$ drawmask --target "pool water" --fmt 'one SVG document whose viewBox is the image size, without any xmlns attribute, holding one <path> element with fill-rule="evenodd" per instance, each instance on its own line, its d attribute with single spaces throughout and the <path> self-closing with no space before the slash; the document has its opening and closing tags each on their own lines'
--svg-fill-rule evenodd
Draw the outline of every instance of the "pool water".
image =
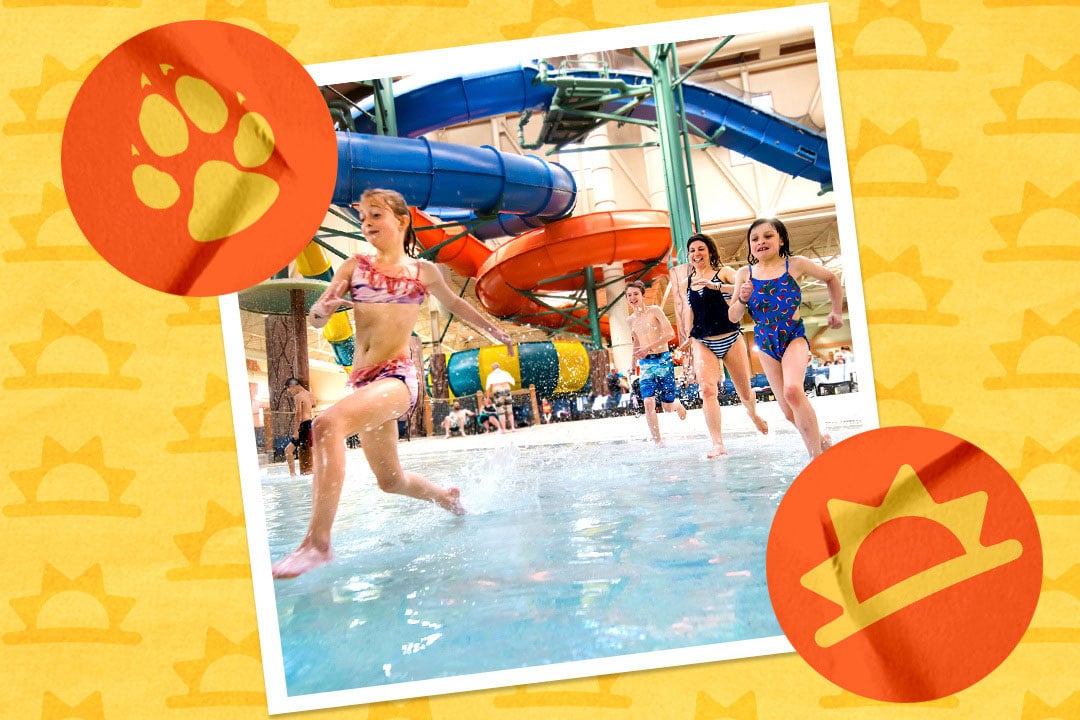
<svg viewBox="0 0 1080 720">
<path fill-rule="evenodd" d="M 778 431 L 768 438 L 747 434 L 726 437 L 730 458 L 706 461 L 704 437 L 693 448 L 678 440 L 659 447 L 642 440 L 524 446 L 503 435 L 495 448 L 455 448 L 451 440 L 427 453 L 402 459 L 406 468 L 423 473 L 439 485 L 459 485 L 469 516 L 456 517 L 428 503 L 380 492 L 360 451 L 349 453 L 346 483 L 334 531 L 335 562 L 292 581 L 274 583 L 288 695 L 293 696 L 776 636 L 782 634 L 770 606 L 765 577 L 765 552 L 770 521 L 785 490 L 807 461 L 797 433 Z M 310 480 L 264 476 L 263 494 L 272 559 L 292 550 L 305 533 L 310 510 Z"/>
</svg>

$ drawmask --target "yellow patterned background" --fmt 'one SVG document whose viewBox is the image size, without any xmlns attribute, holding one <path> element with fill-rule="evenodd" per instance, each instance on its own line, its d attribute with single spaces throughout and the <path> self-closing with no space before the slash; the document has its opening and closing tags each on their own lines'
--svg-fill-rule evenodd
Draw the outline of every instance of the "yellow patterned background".
<svg viewBox="0 0 1080 720">
<path fill-rule="evenodd" d="M 63 121 L 80 82 L 103 56 L 126 38 L 163 22 L 199 18 L 234 22 L 270 36 L 304 64 L 783 6 L 783 2 L 708 3 L 691 0 L 314 0 L 116 1 L 2 0 L 0 35 L 3 75 L 0 93 L 0 239 L 2 432 L 0 436 L 0 717 L 50 720 L 264 718 L 266 710 L 217 301 L 180 299 L 141 287 L 113 270 L 82 238 L 62 193 L 60 146 Z M 792 655 L 305 713 L 294 717 L 427 720 L 453 718 L 685 718 L 689 719 L 1080 718 L 1080 360 L 1080 4 L 1075 0 L 835 0 L 830 3 L 881 422 L 936 427 L 977 443 L 1011 471 L 1036 511 L 1045 551 L 1044 589 L 1030 629 L 1012 655 L 987 679 L 956 695 L 920 706 L 888 706 L 841 692 Z"/>
</svg>

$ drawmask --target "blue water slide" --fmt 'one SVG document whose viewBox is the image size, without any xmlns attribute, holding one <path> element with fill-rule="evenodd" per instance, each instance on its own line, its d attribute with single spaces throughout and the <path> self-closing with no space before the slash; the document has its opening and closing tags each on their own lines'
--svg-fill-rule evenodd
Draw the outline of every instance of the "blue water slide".
<svg viewBox="0 0 1080 720">
<path fill-rule="evenodd" d="M 830 187 L 832 180 L 826 135 L 802 126 L 789 119 L 754 106 L 741 98 L 710 87 L 684 81 L 682 88 L 687 118 L 695 132 L 722 146 L 795 177 L 803 177 Z M 618 72 L 609 75 L 630 85 L 640 85 L 652 81 L 648 75 Z M 655 104 L 650 98 L 628 114 L 640 119 L 655 119 Z M 603 110 L 613 112 L 627 101 L 609 103 Z M 595 73 L 588 73 L 586 77 L 595 77 Z"/>
<path fill-rule="evenodd" d="M 549 106 L 554 93 L 554 88 L 537 82 L 539 72 L 536 66 L 520 65 L 493 70 L 442 78 L 415 76 L 393 83 L 398 132 L 401 136 L 414 137 L 450 126 L 499 115 L 545 109 Z M 368 114 L 352 109 L 356 131 L 366 133 L 377 133 L 376 127 L 370 114 L 374 109 L 374 98 L 368 98 L 357 105 Z"/>
<path fill-rule="evenodd" d="M 825 135 L 778 115 L 756 107 L 741 98 L 710 87 L 684 81 L 683 96 L 688 120 L 697 132 L 721 145 L 796 177 L 805 177 L 827 187 L 831 185 L 831 169 Z M 548 109 L 555 91 L 553 87 L 538 82 L 539 71 L 535 66 L 521 65 L 441 79 L 409 78 L 393 85 L 398 130 L 401 135 L 412 137 L 453 125 L 499 115 Z M 651 83 L 651 77 L 642 73 L 608 72 L 607 77 L 634 87 Z M 627 115 L 634 118 L 655 119 L 655 106 L 651 98 L 635 106 Z M 352 110 L 358 132 L 373 133 L 377 130 L 370 118 L 358 110 Z M 593 80 L 601 75 L 596 71 L 575 70 L 568 75 Z M 625 99 L 608 103 L 602 110 L 610 113 L 632 101 Z M 374 110 L 374 99 L 370 98 L 358 106 L 368 113 Z"/>
<path fill-rule="evenodd" d="M 542 218 L 504 213 L 500 213 L 495 220 L 473 226 L 470 231 L 472 235 L 482 240 L 493 239 L 510 236 L 515 236 L 544 225 L 553 218 Z M 422 208 L 424 212 L 434 216 L 447 223 L 467 223 L 477 221 L 477 214 L 470 209 L 429 206 Z"/>
<path fill-rule="evenodd" d="M 344 132 L 337 132 L 339 163 L 332 203 L 343 205 L 356 201 L 366 188 L 387 187 L 402 193 L 408 203 L 422 208 L 437 206 L 472 209 L 482 213 L 502 213 L 530 218 L 556 219 L 571 213 L 576 199 L 576 183 L 570 171 L 557 163 L 547 162 L 535 156 L 504 153 L 489 146 L 475 147 L 430 141 L 425 138 L 394 137 Z"/>
</svg>

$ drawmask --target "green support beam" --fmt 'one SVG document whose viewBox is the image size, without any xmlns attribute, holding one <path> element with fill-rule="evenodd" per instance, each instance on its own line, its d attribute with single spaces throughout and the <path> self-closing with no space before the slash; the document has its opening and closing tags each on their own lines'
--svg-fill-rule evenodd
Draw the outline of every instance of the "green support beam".
<svg viewBox="0 0 1080 720">
<path fill-rule="evenodd" d="M 685 240 L 694 232 L 698 223 L 690 204 L 683 142 L 685 114 L 677 100 L 674 82 L 678 75 L 678 67 L 674 44 L 649 46 L 649 64 L 653 72 L 654 96 L 657 118 L 657 129 L 660 139 L 661 153 L 671 229 L 672 243 L 678 264 L 687 262 Z"/>
<path fill-rule="evenodd" d="M 588 306 L 588 314 L 590 334 L 590 338 L 594 349 L 599 349 L 603 348 L 603 339 L 600 331 L 599 320 L 598 305 L 596 293 L 596 288 L 592 266 L 587 266 L 584 270 L 585 287 Z"/>
<path fill-rule="evenodd" d="M 389 136 L 398 136 L 398 131 L 396 119 L 396 111 L 391 78 L 373 80 L 373 84 L 378 134 Z"/>
</svg>

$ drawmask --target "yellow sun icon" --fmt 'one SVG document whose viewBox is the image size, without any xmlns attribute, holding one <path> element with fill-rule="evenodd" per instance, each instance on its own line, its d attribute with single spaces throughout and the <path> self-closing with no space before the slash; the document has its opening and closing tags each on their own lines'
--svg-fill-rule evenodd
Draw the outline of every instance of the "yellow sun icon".
<svg viewBox="0 0 1080 720">
<path fill-rule="evenodd" d="M 866 69 L 871 70 L 894 69 L 939 71 L 954 71 L 960 66 L 956 60 L 941 57 L 938 53 L 953 29 L 951 25 L 923 20 L 919 0 L 904 0 L 887 4 L 882 0 L 863 0 L 859 5 L 858 16 L 854 22 L 834 25 L 833 31 L 836 42 L 838 68 L 844 69 Z M 891 51 L 882 52 L 881 47 Z"/>
<path fill-rule="evenodd" d="M 93 311 L 75 323 L 68 323 L 51 310 L 46 310 L 43 317 L 41 336 L 37 341 L 11 344 L 10 350 L 25 370 L 27 374 L 4 379 L 4 387 L 11 389 L 49 388 L 138 389 L 142 384 L 139 379 L 122 375 L 121 370 L 134 351 L 136 344 L 106 339 L 104 329 L 103 316 L 100 310 Z M 81 338 L 91 342 L 100 349 L 108 365 L 108 373 L 91 373 L 84 370 L 60 372 L 39 372 L 39 366 L 48 347 L 57 340 L 70 337 Z M 71 358 L 82 368 L 86 368 L 86 358 Z"/>
<path fill-rule="evenodd" d="M 531 16 L 527 22 L 508 24 L 500 27 L 500 31 L 504 38 L 510 39 L 535 36 L 540 33 L 569 32 L 606 28 L 612 25 L 598 20 L 593 0 L 569 0 L 565 3 L 558 0 L 533 0 Z"/>
<path fill-rule="evenodd" d="M 954 326 L 959 323 L 959 315 L 941 312 L 939 307 L 942 300 L 952 287 L 955 281 L 944 278 L 927 275 L 922 266 L 919 247 L 912 246 L 890 261 L 868 248 L 864 250 L 861 258 L 864 282 L 868 299 L 867 308 L 867 318 L 874 323 L 921 325 Z M 897 307 L 881 307 L 878 298 L 889 300 Z M 894 281 L 891 293 L 885 286 L 886 279 Z M 923 298 L 922 307 L 917 306 L 919 293 Z M 911 288 L 912 283 L 918 286 L 918 293 Z M 907 307 L 898 307 L 902 302 Z"/>
<path fill-rule="evenodd" d="M 745 693 L 729 706 L 718 702 L 707 693 L 699 691 L 697 695 L 695 706 L 695 719 L 700 720 L 725 718 L 730 718 L 734 720 L 754 720 L 758 719 L 758 713 L 755 693 L 751 692 Z"/>
<path fill-rule="evenodd" d="M 203 656 L 193 660 L 174 662 L 174 669 L 188 688 L 188 694 L 166 697 L 166 705 L 171 708 L 218 706 L 242 706 L 261 705 L 265 703 L 265 694 L 260 690 L 209 690 L 203 687 L 204 679 L 212 665 L 223 658 L 234 656 L 246 657 L 258 664 L 260 657 L 258 634 L 254 632 L 248 635 L 238 642 L 233 641 L 214 628 L 208 628 L 205 639 Z"/>
<path fill-rule="evenodd" d="M 235 450 L 235 439 L 231 434 L 208 436 L 203 434 L 207 417 L 216 409 L 228 409 L 229 394 L 227 382 L 217 375 L 209 374 L 205 384 L 203 402 L 175 408 L 173 413 L 188 435 L 183 440 L 171 441 L 166 444 L 166 453 L 187 453 L 229 451 Z"/>
<path fill-rule="evenodd" d="M 984 132 L 989 135 L 1023 133 L 1043 134 L 1048 133 L 1074 134 L 1080 132 L 1080 119 L 1077 115 L 1075 99 L 1080 87 L 1080 55 L 1076 55 L 1057 69 L 1052 69 L 1030 56 L 1025 57 L 1020 81 L 1017 85 L 991 90 L 991 95 L 1006 115 L 1005 121 L 984 124 Z"/>
<path fill-rule="evenodd" d="M 230 513 L 217 503 L 210 501 L 207 505 L 203 529 L 197 532 L 179 534 L 174 537 L 174 541 L 188 561 L 187 567 L 169 569 L 167 573 L 168 580 L 192 580 L 250 578 L 250 567 L 247 562 L 225 563 L 212 564 L 205 561 L 203 556 L 209 542 L 221 532 L 231 529 L 244 529 L 243 513 Z M 246 554 L 246 547 L 239 547 L 239 554 Z"/>
<path fill-rule="evenodd" d="M 74 85 L 83 81 L 100 60 L 100 56 L 93 56 L 75 68 L 68 68 L 52 55 L 45 55 L 42 65 L 41 82 L 36 86 L 12 89 L 9 94 L 23 112 L 26 119 L 19 122 L 3 124 L 3 133 L 10 135 L 59 133 L 63 130 L 68 107 L 63 108 L 58 117 L 40 117 L 44 98 L 59 86 L 69 82 Z"/>
<path fill-rule="evenodd" d="M 882 503 L 876 507 L 834 498 L 828 501 L 827 507 L 839 544 L 839 551 L 802 576 L 801 583 L 805 588 L 840 606 L 843 610 L 841 615 L 821 627 L 815 634 L 815 643 L 824 648 L 830 647 L 881 620 L 933 594 L 1017 559 L 1023 552 L 1023 546 L 1017 539 L 1010 539 L 988 546 L 983 545 L 980 538 L 986 511 L 987 492 L 976 492 L 939 504 L 933 499 L 912 467 L 904 464 L 898 471 Z M 948 528 L 964 548 L 964 553 L 909 577 L 863 600 L 857 598 L 853 583 L 852 569 L 858 550 L 870 533 L 888 521 L 905 517 L 925 518 Z"/>
<path fill-rule="evenodd" d="M 248 25 L 250 29 L 261 31 L 282 47 L 287 47 L 299 32 L 299 25 L 270 20 L 267 0 L 209 0 L 206 4 L 205 20 L 228 21 L 243 25 Z"/>
<path fill-rule="evenodd" d="M 1025 182 L 1020 211 L 1013 214 L 992 217 L 991 221 L 1008 247 L 985 251 L 983 257 L 988 262 L 1057 261 L 1075 262 L 1080 261 L 1080 246 L 1076 241 L 1076 228 L 1080 227 L 1080 215 L 1076 212 L 1080 205 L 1080 182 L 1075 183 L 1055 197 L 1045 192 L 1031 182 Z M 1055 214 L 1059 217 L 1054 219 L 1065 232 L 1043 233 L 1033 232 L 1039 244 L 1020 244 L 1021 232 L 1025 224 L 1044 211 L 1049 215 Z M 1068 228 L 1069 224 L 1074 225 L 1071 232 Z"/>
<path fill-rule="evenodd" d="M 857 195 L 880 197 L 919 197 L 949 199 L 958 197 L 960 191 L 955 187 L 940 184 L 939 178 L 953 157 L 951 152 L 928 149 L 922 145 L 919 121 L 914 118 L 890 133 L 868 120 L 863 120 L 858 133 L 858 143 L 850 154 L 849 162 L 852 169 L 852 189 Z"/>
<path fill-rule="evenodd" d="M 10 222 L 23 241 L 24 247 L 5 250 L 2 256 L 5 261 L 12 262 L 43 261 L 47 262 L 64 261 L 102 261 L 101 256 L 76 232 L 64 233 L 65 237 L 75 237 L 80 239 L 79 244 L 70 243 L 58 244 L 41 244 L 41 234 L 47 222 L 67 212 L 67 221 L 72 222 L 66 197 L 62 189 L 49 181 L 43 187 L 39 211 L 34 213 L 10 216 Z"/>
<path fill-rule="evenodd" d="M 69 451 L 52 438 L 47 436 L 43 440 L 41 461 L 38 467 L 11 471 L 11 479 L 25 499 L 26 503 L 6 505 L 3 509 L 4 514 L 10 517 L 60 515 L 84 515 L 126 517 L 137 517 L 141 512 L 140 507 L 121 502 L 120 498 L 135 478 L 136 473 L 132 470 L 110 467 L 105 464 L 102 437 L 93 438 L 76 451 Z M 106 488 L 107 500 L 70 497 L 53 500 L 41 499 L 41 488 L 47 476 L 57 470 L 71 465 L 86 467 L 95 472 Z"/>
<path fill-rule="evenodd" d="M 76 578 L 69 578 L 50 564 L 46 564 L 43 573 L 41 591 L 36 595 L 11 599 L 9 604 L 25 625 L 25 630 L 3 634 L 4 642 L 13 644 L 78 642 L 83 643 L 135 644 L 141 641 L 141 634 L 120 629 L 120 625 L 135 604 L 135 598 L 111 595 L 106 592 L 101 564 L 94 564 Z M 70 591 L 82 593 L 97 601 L 104 613 L 107 627 L 73 624 L 57 627 L 44 627 L 41 618 L 43 608 L 57 597 Z"/>
<path fill-rule="evenodd" d="M 214 326 L 219 324 L 221 318 L 218 298 L 214 297 L 207 298 L 203 297 L 181 297 L 183 302 L 187 309 L 183 312 L 171 313 L 165 317 L 165 324 L 172 327 L 201 326 Z"/>
<path fill-rule="evenodd" d="M 1020 466 L 1010 470 L 1010 474 L 1024 487 L 1036 515 L 1056 515 L 1061 516 L 1080 515 L 1080 434 L 1054 451 L 1030 436 L 1024 438 Z M 1078 599 L 1080 599 L 1080 586 L 1078 586 Z M 1035 479 L 1028 478 L 1035 475 Z"/>
<path fill-rule="evenodd" d="M 1075 310 L 1055 324 L 1046 320 L 1031 310 L 1025 310 L 1021 335 L 1017 340 L 990 345 L 990 349 L 1006 369 L 1005 376 L 991 377 L 984 379 L 984 387 L 989 390 L 1053 388 L 1080 388 L 1080 373 L 1076 369 L 1077 346 L 1080 346 L 1080 310 Z M 1038 352 L 1030 350 L 1037 344 L 1043 345 L 1044 351 Z M 1021 371 L 1022 359 L 1027 360 L 1022 364 L 1026 367 Z"/>
<path fill-rule="evenodd" d="M 69 705 L 60 700 L 58 696 L 50 692 L 45 692 L 43 698 L 41 720 L 105 720 L 105 714 L 102 693 L 94 692 L 75 705 Z"/>
<path fill-rule="evenodd" d="M 878 402 L 882 410 L 882 422 L 890 425 L 905 424 L 898 419 L 890 417 L 889 406 L 891 401 L 899 402 L 906 405 L 917 413 L 919 422 L 915 423 L 922 426 L 937 428 L 942 427 L 952 414 L 954 410 L 947 406 L 932 404 L 925 401 L 918 373 L 912 373 L 892 387 L 877 383 L 876 387 Z"/>
</svg>

